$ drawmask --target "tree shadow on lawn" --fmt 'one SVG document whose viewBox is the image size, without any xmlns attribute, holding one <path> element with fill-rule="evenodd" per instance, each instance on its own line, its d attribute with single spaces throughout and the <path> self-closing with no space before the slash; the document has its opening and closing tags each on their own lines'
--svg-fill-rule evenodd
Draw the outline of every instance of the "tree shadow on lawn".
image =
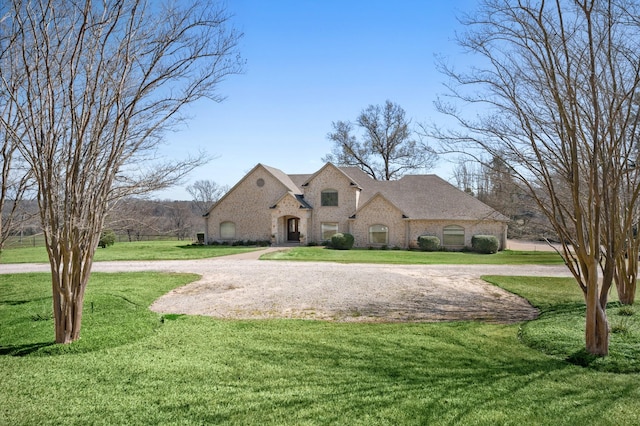
<svg viewBox="0 0 640 426">
<path fill-rule="evenodd" d="M 340 342 L 285 342 L 265 348 L 243 348 L 242 360 L 236 362 L 266 371 L 279 371 L 268 392 L 268 398 L 255 398 L 261 385 L 249 383 L 235 383 L 232 377 L 228 383 L 218 383 L 223 387 L 243 386 L 252 409 L 268 418 L 281 410 L 295 414 L 297 421 L 340 423 L 347 412 L 352 419 L 370 419 L 375 422 L 388 417 L 399 421 L 453 423 L 482 421 L 547 420 L 566 414 L 566 410 L 571 409 L 572 421 L 592 423 L 594 413 L 606 413 L 612 398 L 603 398 L 599 391 L 581 386 L 582 372 L 566 362 L 523 350 L 523 357 L 501 353 L 499 345 L 462 338 L 456 343 L 449 339 L 433 343 L 433 337 L 425 336 L 428 345 L 405 342 L 400 338 L 368 343 L 360 341 L 348 346 Z M 217 413 L 217 419 L 237 420 L 238 408 L 231 404 Z M 621 383 L 607 387 L 611 394 L 629 398 L 629 390 Z M 281 370 L 289 362 L 291 368 L 286 371 Z M 574 405 L 580 399 L 580 408 Z"/>
<path fill-rule="evenodd" d="M 54 341 L 44 342 L 16 345 L 0 346 L 0 355 L 5 355 L 19 357 L 26 356 L 38 351 L 43 348 L 52 346 L 56 345 Z"/>
<path fill-rule="evenodd" d="M 35 302 L 39 302 L 46 301 L 50 302 L 51 300 L 51 295 L 39 298 L 25 299 L 21 299 L 17 300 L 8 298 L 6 299 L 0 299 L 0 305 L 17 306 Z"/>
</svg>

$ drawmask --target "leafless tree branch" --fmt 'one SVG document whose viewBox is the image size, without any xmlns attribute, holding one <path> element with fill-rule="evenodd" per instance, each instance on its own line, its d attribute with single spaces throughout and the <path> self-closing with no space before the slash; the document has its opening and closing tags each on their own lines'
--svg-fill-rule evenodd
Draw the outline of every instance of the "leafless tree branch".
<svg viewBox="0 0 640 426">
<path fill-rule="evenodd" d="M 84 290 L 88 281 L 93 257 L 108 209 L 121 197 L 146 193 L 176 183 L 188 172 L 207 160 L 202 157 L 169 163 L 157 163 L 156 152 L 165 132 L 181 121 L 184 107 L 200 99 L 223 100 L 216 89 L 223 79 L 242 70 L 242 62 L 237 55 L 237 44 L 241 35 L 231 28 L 225 10 L 214 3 L 169 1 L 160 5 L 142 0 L 59 0 L 8 0 L 0 5 L 0 90 L 7 93 L 0 108 L 11 111 L 1 122 L 17 144 L 17 148 L 29 166 L 38 188 L 37 196 L 52 272 L 56 342 L 67 343 L 79 338 Z"/>
</svg>

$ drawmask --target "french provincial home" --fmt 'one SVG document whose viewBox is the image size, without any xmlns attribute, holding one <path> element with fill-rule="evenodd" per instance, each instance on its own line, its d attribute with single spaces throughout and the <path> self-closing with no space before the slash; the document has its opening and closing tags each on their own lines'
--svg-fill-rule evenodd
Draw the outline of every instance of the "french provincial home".
<svg viewBox="0 0 640 426">
<path fill-rule="evenodd" d="M 389 247 L 416 248 L 419 235 L 436 235 L 446 249 L 457 250 L 470 246 L 473 235 L 493 235 L 497 237 L 503 250 L 506 246 L 507 217 L 435 175 L 407 175 L 396 181 L 376 181 L 356 167 L 338 167 L 328 162 L 314 174 L 287 174 L 276 168 L 258 164 L 250 171 L 205 214 L 205 239 L 207 243 L 230 243 L 241 240 L 268 241 L 275 245 L 321 243 L 328 240 L 337 232 L 353 234 L 355 240 L 354 247 Z"/>
</svg>

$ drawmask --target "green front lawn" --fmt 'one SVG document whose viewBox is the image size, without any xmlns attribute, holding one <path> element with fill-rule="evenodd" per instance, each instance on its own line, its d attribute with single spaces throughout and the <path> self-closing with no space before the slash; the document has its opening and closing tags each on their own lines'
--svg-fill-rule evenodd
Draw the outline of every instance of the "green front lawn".
<svg viewBox="0 0 640 426">
<path fill-rule="evenodd" d="M 561 256 L 554 252 L 532 251 L 518 251 L 506 250 L 490 255 L 467 252 L 430 252 L 399 250 L 371 250 L 367 249 L 335 250 L 322 247 L 295 247 L 289 250 L 264 254 L 260 259 L 279 260 L 319 261 L 350 263 L 412 264 L 564 264 Z"/>
<path fill-rule="evenodd" d="M 624 372 L 640 372 L 640 313 L 637 307 L 619 305 L 615 288 L 611 293 L 607 310 L 610 332 L 610 355 L 604 358 L 595 358 L 585 353 L 584 346 L 585 308 L 583 295 L 573 278 L 486 276 L 484 279 L 509 291 L 524 297 L 541 310 L 541 315 L 537 320 L 523 324 L 519 332 L 520 340 L 528 346 L 560 359 L 568 359 L 574 363 L 603 371 Z"/>
<path fill-rule="evenodd" d="M 579 294 L 571 280 L 488 277 L 493 282 L 522 294 L 544 310 L 541 319 L 520 325 L 494 325 L 476 322 L 389 324 L 361 324 L 295 320 L 231 321 L 197 316 L 157 315 L 146 308 L 156 297 L 195 278 L 191 275 L 146 273 L 124 274 L 93 274 L 87 292 L 81 341 L 67 346 L 53 345 L 50 287 L 47 274 L 0 275 L 0 424 L 22 425 L 43 424 L 292 424 L 390 424 L 530 424 L 613 425 L 640 424 L 640 366 L 640 333 L 636 314 L 628 316 L 628 333 L 612 335 L 612 356 L 581 367 L 565 360 L 583 347 Z M 616 306 L 612 305 L 609 318 L 622 318 Z M 627 346 L 622 356 L 614 353 L 623 341 Z"/>
<path fill-rule="evenodd" d="M 184 241 L 150 241 L 128 242 L 118 242 L 107 248 L 98 248 L 95 254 L 94 261 L 143 260 L 183 260 L 208 258 L 257 250 L 257 247 L 192 245 Z M 0 263 L 47 263 L 48 260 L 45 247 L 12 248 L 3 250 L 0 256 Z"/>
<path fill-rule="evenodd" d="M 468 252 L 429 252 L 398 250 L 370 250 L 366 249 L 334 250 L 321 247 L 295 247 L 287 250 L 265 254 L 260 258 L 267 260 L 285 260 L 318 261 L 349 263 L 425 264 L 563 264 L 563 258 L 555 252 L 533 251 L 517 251 L 507 250 L 491 255 L 487 255 Z M 183 260 L 208 258 L 245 252 L 261 249 L 254 247 L 230 246 L 194 246 L 184 241 L 166 241 L 118 242 L 111 247 L 96 249 L 94 261 L 141 260 Z M 45 247 L 6 248 L 0 255 L 0 263 L 48 263 Z"/>
</svg>

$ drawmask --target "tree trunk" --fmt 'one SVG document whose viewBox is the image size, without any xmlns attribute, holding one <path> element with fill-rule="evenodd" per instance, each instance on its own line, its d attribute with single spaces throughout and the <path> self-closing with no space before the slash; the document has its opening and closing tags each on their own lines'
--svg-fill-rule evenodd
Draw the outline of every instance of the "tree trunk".
<svg viewBox="0 0 640 426">
<path fill-rule="evenodd" d="M 53 310 L 56 343 L 67 344 L 79 339 L 82 319 L 83 305 L 85 290 L 89 280 L 93 250 L 83 250 L 80 245 L 76 245 L 72 250 L 63 249 L 62 245 L 75 246 L 71 244 L 64 244 L 48 245 L 51 266 L 52 278 Z"/>
<path fill-rule="evenodd" d="M 624 256 L 620 256 L 617 260 L 617 264 L 615 282 L 619 300 L 622 305 L 631 305 L 634 303 L 637 284 L 638 264 L 638 250 L 634 247 L 630 247 Z"/>
<path fill-rule="evenodd" d="M 623 280 L 625 281 L 617 286 L 618 295 L 620 303 L 624 305 L 633 305 L 635 301 L 636 285 L 635 280 L 633 281 L 627 280 Z"/>
<path fill-rule="evenodd" d="M 594 305 L 589 303 L 587 305 L 587 312 L 586 331 L 585 335 L 586 339 L 586 348 L 589 353 L 599 356 L 604 356 L 608 355 L 609 335 L 608 323 L 605 311 L 598 302 Z"/>
<path fill-rule="evenodd" d="M 606 313 L 606 296 L 603 307 L 600 295 L 600 286 L 598 282 L 597 265 L 594 261 L 589 267 L 589 273 L 585 296 L 586 306 L 586 326 L 585 330 L 586 346 L 586 350 L 593 355 L 604 356 L 608 355 L 609 335 L 608 323 Z"/>
</svg>

